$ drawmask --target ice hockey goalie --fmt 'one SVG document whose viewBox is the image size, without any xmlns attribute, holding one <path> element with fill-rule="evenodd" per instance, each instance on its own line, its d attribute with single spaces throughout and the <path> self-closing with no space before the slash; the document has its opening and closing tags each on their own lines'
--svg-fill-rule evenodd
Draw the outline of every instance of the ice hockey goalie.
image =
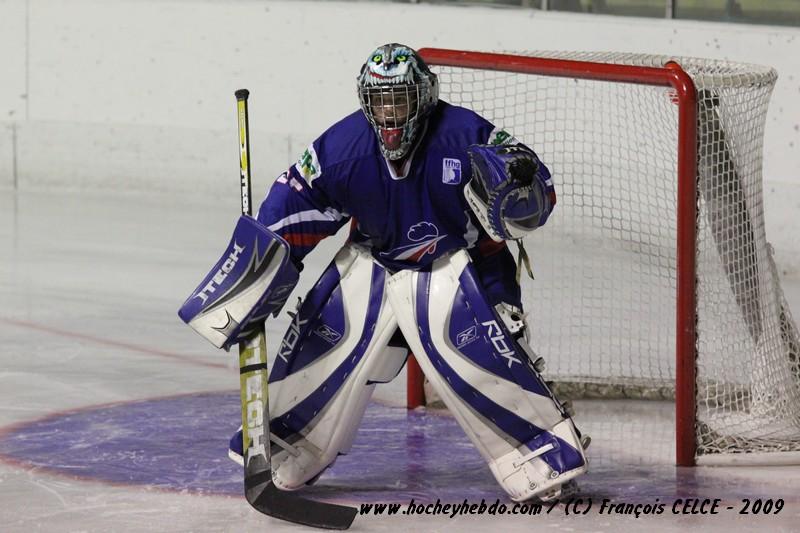
<svg viewBox="0 0 800 533">
<path fill-rule="evenodd" d="M 565 484 L 588 469 L 581 438 L 569 415 L 539 374 L 542 366 L 529 348 L 514 259 L 506 244 L 544 225 L 557 201 L 549 171 L 532 150 L 474 112 L 439 100 L 437 78 L 412 48 L 389 43 L 371 52 L 356 79 L 361 108 L 330 127 L 307 148 L 296 164 L 277 178 L 261 205 L 253 228 L 274 251 L 249 302 L 236 308 L 237 330 L 223 340 L 219 336 L 230 332 L 216 330 L 216 345 L 230 344 L 251 320 L 263 320 L 295 277 L 304 257 L 324 238 L 350 222 L 349 239 L 296 310 L 270 375 L 271 430 L 281 444 L 273 447 L 273 479 L 279 488 L 292 491 L 316 480 L 342 454 L 347 453 L 375 385 L 394 379 L 412 350 L 429 381 L 488 464 L 498 483 L 514 501 L 556 498 Z M 219 314 L 237 301 L 233 298 L 216 307 Z"/>
</svg>

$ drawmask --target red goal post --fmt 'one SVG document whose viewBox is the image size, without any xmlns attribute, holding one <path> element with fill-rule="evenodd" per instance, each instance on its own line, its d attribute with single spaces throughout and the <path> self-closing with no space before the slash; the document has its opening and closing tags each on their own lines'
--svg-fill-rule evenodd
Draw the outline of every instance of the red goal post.
<svg viewBox="0 0 800 533">
<path fill-rule="evenodd" d="M 521 55 L 424 48 L 418 51 L 428 64 L 439 72 L 443 99 L 472 108 L 533 147 L 553 171 L 557 189 L 566 164 L 557 165 L 550 153 L 540 153 L 540 139 L 579 139 L 564 150 L 553 143 L 552 153 L 566 152 L 569 157 L 579 149 L 588 151 L 581 164 L 597 158 L 599 152 L 588 146 L 588 124 L 597 125 L 596 138 L 603 138 L 603 148 L 611 155 L 641 152 L 654 160 L 634 162 L 631 175 L 641 174 L 643 169 L 662 166 L 660 177 L 671 175 L 675 188 L 674 199 L 667 190 L 662 203 L 674 209 L 674 230 L 668 238 L 675 253 L 658 252 L 645 262 L 658 262 L 662 271 L 655 280 L 664 282 L 664 289 L 674 293 L 674 340 L 674 362 L 666 363 L 665 380 L 673 379 L 676 416 L 676 463 L 682 466 L 694 465 L 699 454 L 714 454 L 719 449 L 728 454 L 740 454 L 741 440 L 724 432 L 706 430 L 707 422 L 698 422 L 698 346 L 708 349 L 698 337 L 697 324 L 706 324 L 708 313 L 698 316 L 698 258 L 713 255 L 708 249 L 716 249 L 718 255 L 714 283 L 721 285 L 717 278 L 727 279 L 733 294 L 722 299 L 734 302 L 726 312 L 745 315 L 744 322 L 759 324 L 751 327 L 751 342 L 760 345 L 764 311 L 752 311 L 746 293 L 757 285 L 764 294 L 765 281 L 748 281 L 748 288 L 741 289 L 741 278 L 769 270 L 767 252 L 756 252 L 757 260 L 740 254 L 731 260 L 735 245 L 720 242 L 720 235 L 735 233 L 738 241 L 759 241 L 749 235 L 758 233 L 764 223 L 751 224 L 744 229 L 728 226 L 746 210 L 749 216 L 760 200 L 741 199 L 739 192 L 720 200 L 722 193 L 711 191 L 711 185 L 699 190 L 698 162 L 702 163 L 705 173 L 713 177 L 704 179 L 730 194 L 731 184 L 720 185 L 718 175 L 731 172 L 738 181 L 746 166 L 760 182 L 760 166 L 752 171 L 750 160 L 741 159 L 738 154 L 760 152 L 761 139 L 749 140 L 749 130 L 763 137 L 763 116 L 775 74 L 771 69 L 701 60 L 677 60 L 656 56 L 640 56 L 632 54 L 572 54 L 546 53 L 539 55 Z M 644 86 L 663 89 L 653 97 L 642 97 L 645 106 L 655 98 L 667 123 L 671 120 L 670 104 L 676 110 L 675 131 L 652 143 L 647 124 L 630 126 L 640 133 L 624 140 L 628 145 L 605 140 L 606 132 L 615 128 L 624 130 L 637 112 L 632 97 L 614 95 L 619 87 Z M 718 404 L 743 393 L 750 386 L 751 402 L 756 395 L 752 390 L 765 388 L 744 383 L 746 377 L 704 377 L 701 395 L 715 395 L 701 404 L 704 412 L 716 417 Z M 765 97 L 759 91 L 758 107 L 743 128 L 722 116 L 726 105 L 743 107 L 740 100 L 754 99 L 750 94 L 745 98 L 730 97 L 750 67 L 756 69 L 750 85 L 767 87 Z M 542 126 L 508 125 L 508 107 L 513 118 L 521 114 L 528 120 L 552 103 L 554 110 L 552 116 L 562 118 L 575 131 L 538 133 Z M 593 238 L 595 233 L 619 232 L 621 223 L 625 228 L 634 228 L 646 212 L 621 221 L 612 217 L 608 228 L 592 228 L 576 240 Z M 409 400 L 421 396 L 422 375 L 416 366 L 410 364 L 408 375 Z M 573 205 L 578 213 L 597 211 L 602 218 L 609 207 L 590 206 L 586 203 L 591 195 L 579 192 Z M 793 446 L 799 432 L 791 433 L 796 420 L 790 420 L 788 437 L 783 436 L 778 451 L 800 451 L 800 440 Z M 573 327 L 570 331 L 589 329 L 598 321 L 611 323 L 611 319 L 598 308 L 596 317 L 587 316 L 587 324 Z M 625 311 L 633 315 L 650 312 L 645 301 L 643 310 L 637 310 L 634 305 L 642 305 L 641 297 L 633 294 Z M 652 246 L 651 235 L 644 234 L 644 243 L 632 244 L 636 239 L 626 234 L 622 240 L 626 248 Z M 787 309 L 781 312 L 781 328 L 789 330 L 789 336 L 797 334 Z M 772 452 L 760 436 L 746 437 L 756 442 L 753 452 Z M 601 124 L 606 116 L 618 111 L 630 114 L 609 125 Z M 575 181 L 567 185 L 573 192 L 596 187 L 597 183 L 583 185 Z M 606 374 L 615 374 L 612 368 L 587 379 L 593 383 L 606 381 Z M 705 441 L 715 441 L 708 451 L 698 451 L 697 435 Z M 621 196 L 611 199 L 610 205 L 617 210 L 627 196 L 623 187 Z M 562 350 L 549 346 L 542 355 L 548 360 Z M 598 299 L 615 300 L 622 291 L 612 287 L 609 294 Z M 623 381 L 637 384 L 649 376 L 628 376 Z M 709 209 L 708 222 L 701 221 L 698 206 Z M 705 248 L 698 248 L 698 231 L 712 234 L 701 243 Z M 727 325 L 712 331 L 710 338 L 723 337 Z M 646 332 L 632 334 L 633 344 L 641 344 Z M 637 355 L 652 351 L 641 347 L 628 358 L 637 362 Z M 663 263 L 664 255 L 669 255 L 671 273 Z M 674 152 L 665 163 L 660 152 Z M 550 281 L 543 276 L 533 284 L 546 284 Z M 557 87 L 551 87 L 548 80 L 562 80 Z M 560 220 L 553 220 L 543 232 L 559 224 Z M 526 302 L 526 308 L 541 298 L 537 296 Z M 625 344 L 612 333 L 618 343 L 610 352 Z M 559 191 L 559 211 L 565 196 Z M 647 204 L 650 200 L 645 193 L 640 200 Z M 715 286 L 713 295 L 726 291 Z M 603 363 L 592 360 L 592 366 L 602 367 Z M 717 299 L 712 296 L 709 306 L 713 308 Z M 659 306 L 663 302 L 653 301 L 650 306 Z M 706 103 L 698 102 L 699 93 Z M 799 372 L 794 366 L 788 373 Z M 634 266 L 637 273 L 644 267 Z M 748 315 L 758 315 L 757 321 Z M 583 350 L 593 351 L 591 345 Z M 572 283 L 565 281 L 568 289 Z M 583 97 L 588 103 L 579 102 Z"/>
</svg>

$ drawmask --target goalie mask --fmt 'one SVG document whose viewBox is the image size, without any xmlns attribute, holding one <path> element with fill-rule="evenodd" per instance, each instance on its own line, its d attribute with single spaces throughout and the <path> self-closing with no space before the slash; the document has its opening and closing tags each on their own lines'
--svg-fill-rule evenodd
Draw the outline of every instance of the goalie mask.
<svg viewBox="0 0 800 533">
<path fill-rule="evenodd" d="M 396 43 L 391 43 L 377 48 L 369 57 L 362 67 L 357 80 L 357 84 L 361 108 L 377 134 L 382 152 L 387 159 L 396 160 L 406 156 L 424 128 L 427 117 L 435 107 L 438 99 L 438 84 L 436 75 L 432 73 L 422 59 L 412 48 Z"/>
</svg>

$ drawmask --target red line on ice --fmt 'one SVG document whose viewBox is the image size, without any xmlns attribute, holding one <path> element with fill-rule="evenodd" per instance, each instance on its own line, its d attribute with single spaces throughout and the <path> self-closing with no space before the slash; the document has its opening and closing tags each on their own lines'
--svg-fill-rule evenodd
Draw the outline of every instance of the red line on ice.
<svg viewBox="0 0 800 533">
<path fill-rule="evenodd" d="M 105 346 L 124 349 L 129 351 L 162 357 L 177 360 L 194 365 L 215 368 L 228 369 L 227 365 L 223 363 L 216 363 L 201 361 L 191 356 L 166 351 L 139 345 L 108 339 L 93 336 L 81 333 L 63 330 L 31 322 L 0 317 L 0 321 L 14 326 L 30 329 L 58 336 L 81 340 Z"/>
</svg>

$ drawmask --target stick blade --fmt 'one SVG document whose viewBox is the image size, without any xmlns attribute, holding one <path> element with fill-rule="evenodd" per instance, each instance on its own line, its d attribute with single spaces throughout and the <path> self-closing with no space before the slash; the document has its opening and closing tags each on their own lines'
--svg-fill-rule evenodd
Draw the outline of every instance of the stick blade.
<svg viewBox="0 0 800 533">
<path fill-rule="evenodd" d="M 342 530 L 348 529 L 354 520 L 358 510 L 351 507 L 315 501 L 302 498 L 295 494 L 281 491 L 270 481 L 258 495 L 247 500 L 253 508 L 266 515 L 286 521 L 323 529 Z"/>
</svg>

